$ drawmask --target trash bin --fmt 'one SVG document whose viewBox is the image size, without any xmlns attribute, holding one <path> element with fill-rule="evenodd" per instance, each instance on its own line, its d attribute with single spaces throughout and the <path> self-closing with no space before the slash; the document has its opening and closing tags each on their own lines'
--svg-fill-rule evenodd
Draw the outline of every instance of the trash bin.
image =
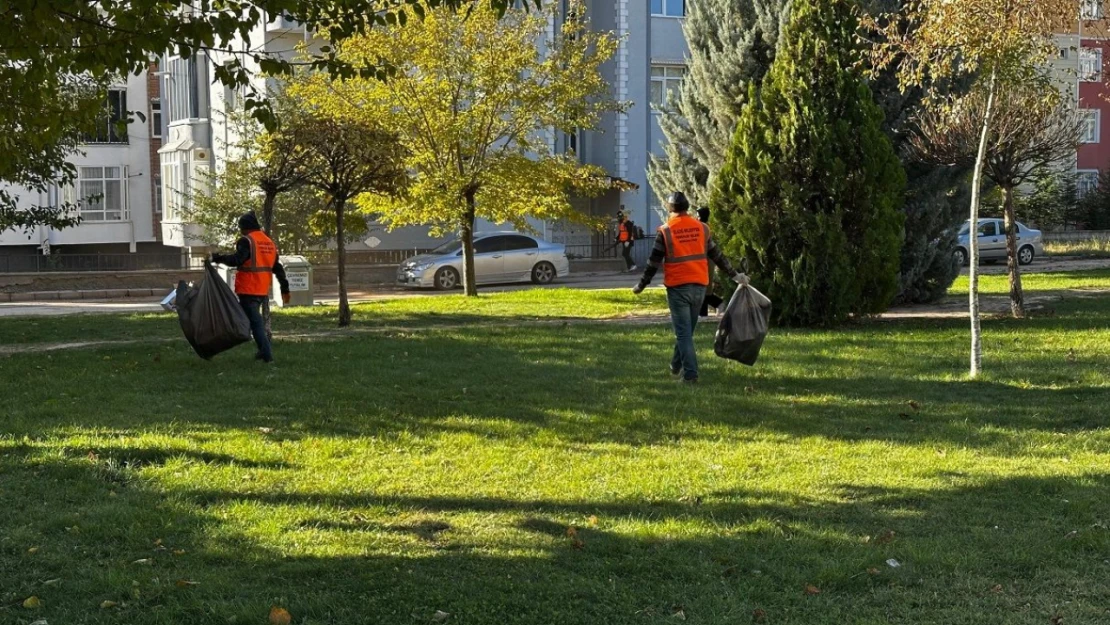
<svg viewBox="0 0 1110 625">
<path fill-rule="evenodd" d="M 283 256 L 279 257 L 285 269 L 290 289 L 290 306 L 311 306 L 315 303 L 313 297 L 314 289 L 313 268 L 307 259 L 302 256 Z"/>
<path fill-rule="evenodd" d="M 279 259 L 285 269 L 290 288 L 290 306 L 310 306 L 314 305 L 313 294 L 314 281 L 313 276 L 313 268 L 306 258 L 302 256 L 287 256 L 281 255 Z M 236 273 L 236 269 L 217 264 L 217 273 L 233 288 Z M 282 308 L 283 304 L 280 297 L 280 288 L 276 277 L 274 277 L 271 292 L 271 308 Z"/>
</svg>

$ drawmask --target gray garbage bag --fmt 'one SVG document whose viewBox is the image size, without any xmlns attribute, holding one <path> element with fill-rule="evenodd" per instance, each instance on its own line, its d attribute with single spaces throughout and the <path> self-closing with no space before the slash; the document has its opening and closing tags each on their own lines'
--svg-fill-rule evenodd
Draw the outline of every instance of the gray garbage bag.
<svg viewBox="0 0 1110 625">
<path fill-rule="evenodd" d="M 715 339 L 715 353 L 720 357 L 737 361 L 748 366 L 753 366 L 758 358 L 764 340 L 768 332 L 771 309 L 771 300 L 750 285 L 744 285 L 737 289 L 730 301 L 719 324 Z"/>
<path fill-rule="evenodd" d="M 205 278 L 196 287 L 181 281 L 178 286 L 175 304 L 181 326 L 187 339 L 199 356 L 208 360 L 221 353 L 250 340 L 250 323 L 235 294 L 210 263 L 205 262 Z"/>
</svg>

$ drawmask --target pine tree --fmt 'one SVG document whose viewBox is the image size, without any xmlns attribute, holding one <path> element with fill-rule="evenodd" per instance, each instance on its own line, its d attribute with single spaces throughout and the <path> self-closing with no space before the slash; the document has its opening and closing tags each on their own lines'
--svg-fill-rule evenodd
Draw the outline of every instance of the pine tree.
<svg viewBox="0 0 1110 625">
<path fill-rule="evenodd" d="M 661 129 L 668 140 L 663 158 L 652 155 L 648 173 L 650 184 L 661 199 L 674 190 L 683 190 L 695 206 L 707 206 L 710 198 L 707 190 L 711 174 L 720 171 L 751 84 L 759 84 L 773 61 L 781 25 L 789 0 L 692 0 L 687 3 L 688 12 L 683 28 L 689 49 L 687 72 L 677 107 L 663 112 L 660 118 Z"/>
<path fill-rule="evenodd" d="M 795 0 L 776 59 L 761 88 L 749 87 L 749 101 L 742 112 L 728 157 L 713 190 L 712 211 L 718 222 L 718 234 L 730 255 L 748 259 L 755 283 L 774 300 L 776 321 L 791 325 L 819 325 L 837 322 L 850 314 L 869 314 L 884 311 L 898 290 L 899 258 L 904 219 L 901 211 L 906 175 L 882 126 L 884 118 L 860 72 L 855 8 L 846 0 Z"/>
<path fill-rule="evenodd" d="M 774 60 L 782 22 L 788 17 L 790 0 L 691 0 L 683 27 L 689 48 L 688 71 L 677 107 L 660 115 L 661 128 L 667 140 L 663 157 L 651 156 L 648 181 L 661 199 L 674 190 L 684 190 L 696 206 L 709 203 L 709 181 L 720 171 L 751 85 L 759 85 Z M 969 196 L 967 168 L 949 168 L 907 164 L 908 182 L 904 207 L 906 240 L 901 253 L 898 302 L 915 303 L 933 302 L 943 296 L 960 271 L 954 260 L 958 225 L 965 219 L 963 215 Z M 897 152 L 901 153 L 911 112 L 916 109 L 920 97 L 914 92 L 903 94 L 894 76 L 889 72 L 871 83 L 873 93 L 885 116 L 884 127 Z M 870 0 L 865 8 L 872 11 L 898 10 L 901 0 Z"/>
</svg>

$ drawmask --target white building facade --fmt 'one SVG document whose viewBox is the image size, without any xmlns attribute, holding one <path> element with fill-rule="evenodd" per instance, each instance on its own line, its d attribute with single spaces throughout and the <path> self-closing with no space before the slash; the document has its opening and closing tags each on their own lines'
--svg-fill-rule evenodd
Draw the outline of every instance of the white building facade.
<svg viewBox="0 0 1110 625">
<path fill-rule="evenodd" d="M 553 135 L 552 142 L 555 151 L 574 150 L 582 161 L 601 166 L 611 175 L 639 185 L 639 190 L 609 193 L 603 197 L 579 200 L 580 209 L 592 215 L 613 217 L 621 209 L 648 232 L 660 224 L 664 212 L 647 182 L 648 154 L 664 152 L 657 111 L 676 97 L 685 73 L 686 46 L 682 30 L 686 0 L 587 0 L 588 16 L 594 29 L 613 32 L 623 39 L 617 56 L 602 68 L 616 98 L 632 104 L 627 113 L 605 115 L 600 132 L 581 132 L 577 136 Z M 204 246 L 188 219 L 188 205 L 199 181 L 206 180 L 206 172 L 220 168 L 234 139 L 226 121 L 228 111 L 235 109 L 242 94 L 212 83 L 213 69 L 228 59 L 208 54 L 190 59 L 166 58 L 163 91 L 166 140 L 160 152 L 165 213 L 161 228 L 166 244 L 182 247 Z M 279 17 L 257 27 L 248 47 L 283 56 L 293 55 L 298 45 L 313 42 L 302 26 Z M 611 240 L 611 234 L 599 234 L 572 224 L 535 222 L 533 226 L 549 240 L 567 244 L 576 255 L 591 256 L 604 249 Z M 433 247 L 437 242 L 422 228 L 406 228 L 391 232 L 373 223 L 365 244 L 355 243 L 347 249 L 409 249 Z M 497 228 L 495 224 L 481 223 L 478 230 Z M 563 1 L 563 16 L 567 10 L 567 1 Z"/>
<path fill-rule="evenodd" d="M 23 264 L 12 258 L 45 253 L 75 255 L 173 254 L 174 250 L 161 246 L 159 191 L 160 187 L 157 151 L 162 130 L 159 96 L 150 72 L 143 72 L 113 84 L 107 94 L 105 118 L 70 161 L 77 169 L 77 179 L 73 185 L 57 186 L 43 193 L 22 189 L 10 189 L 23 206 L 55 206 L 66 202 L 80 204 L 81 225 L 59 230 L 40 226 L 28 232 L 12 231 L 0 233 L 0 272 L 17 270 Z M 127 117 L 128 112 L 138 112 L 124 132 L 116 122 Z"/>
</svg>

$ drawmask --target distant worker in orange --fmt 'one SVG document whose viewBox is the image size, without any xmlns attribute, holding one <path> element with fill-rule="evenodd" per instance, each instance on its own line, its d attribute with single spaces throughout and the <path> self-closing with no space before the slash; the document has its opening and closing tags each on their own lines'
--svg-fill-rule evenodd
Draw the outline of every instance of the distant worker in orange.
<svg viewBox="0 0 1110 625">
<path fill-rule="evenodd" d="M 748 284 L 747 276 L 734 270 L 712 239 L 708 225 L 689 213 L 689 202 L 682 192 L 675 192 L 666 200 L 672 217 L 660 228 L 648 263 L 640 281 L 632 290 L 639 295 L 650 283 L 661 266 L 664 272 L 664 280 L 676 341 L 670 367 L 671 375 L 688 384 L 698 383 L 698 367 L 693 338 L 702 304 L 710 281 L 710 260 L 738 284 Z"/>
<path fill-rule="evenodd" d="M 631 272 L 637 269 L 631 254 L 633 242 L 635 238 L 634 225 L 622 212 L 618 212 L 618 230 L 617 239 L 618 243 L 621 247 L 621 252 L 626 264 L 626 271 Z"/>
<path fill-rule="evenodd" d="M 211 254 L 212 263 L 218 263 L 237 268 L 234 284 L 234 289 L 239 298 L 240 304 L 249 319 L 252 333 L 258 349 L 255 358 L 266 363 L 273 363 L 272 345 L 266 330 L 261 308 L 268 303 L 273 277 L 277 277 L 283 302 L 287 305 L 290 301 L 289 286 L 284 268 L 280 262 L 277 247 L 273 240 L 263 232 L 256 216 L 252 211 L 240 217 L 238 223 L 242 237 L 237 241 L 235 254 Z"/>
</svg>

